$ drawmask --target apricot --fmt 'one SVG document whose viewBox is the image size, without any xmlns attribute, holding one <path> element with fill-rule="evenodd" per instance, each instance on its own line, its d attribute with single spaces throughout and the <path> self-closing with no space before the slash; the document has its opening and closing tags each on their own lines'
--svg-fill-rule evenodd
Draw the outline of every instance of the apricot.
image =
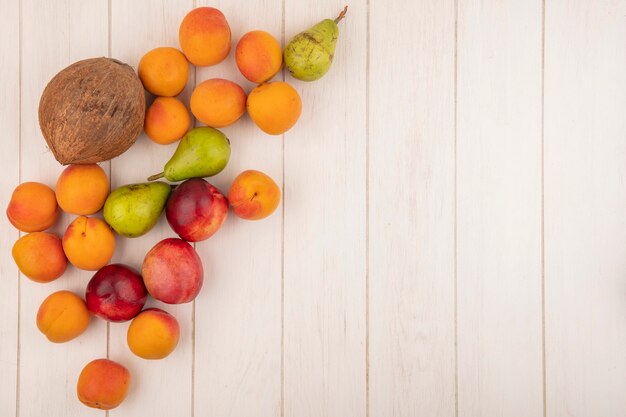
<svg viewBox="0 0 626 417">
<path fill-rule="evenodd" d="M 96 359 L 87 364 L 81 372 L 77 382 L 77 395 L 80 401 L 88 407 L 106 410 L 112 409 L 120 405 L 126 397 L 129 389 L 131 378 L 129 371 L 123 365 L 108 359 Z"/>
<path fill-rule="evenodd" d="M 204 81 L 196 87 L 192 94 L 190 102 L 191 111 L 196 118 L 208 126 L 217 128 L 227 126 L 235 122 L 244 114 L 246 106 L 246 95 L 243 89 L 237 84 L 228 80 L 216 78 Z"/>
<path fill-rule="evenodd" d="M 259 171 L 253 170 L 248 170 L 239 174 L 235 179 L 232 184 L 228 194 L 228 199 L 233 211 L 238 217 L 249 220 L 258 220 L 267 217 L 275 211 L 279 204 L 281 196 L 281 190 L 271 177 Z"/>
<path fill-rule="evenodd" d="M 42 231 L 52 226 L 58 217 L 59 211 L 54 191 L 49 187 L 43 184 L 36 182 L 26 182 L 21 184 L 14 190 L 10 201 L 6 211 L 7 216 L 12 225 L 24 232 L 35 232 Z"/>
<path fill-rule="evenodd" d="M 259 30 L 255 30 L 247 33 L 240 39 L 236 47 L 235 57 L 237 66 L 244 77 L 253 82 L 258 84 L 268 81 L 277 74 L 281 67 L 282 63 L 282 53 L 280 44 L 272 35 L 267 32 Z"/>
<path fill-rule="evenodd" d="M 178 322 L 174 316 L 160 309 L 155 308 L 151 308 L 143 311 L 133 319 L 128 329 L 127 336 L 127 342 L 130 349 L 135 355 L 145 359 L 161 359 L 166 357 L 174 350 L 178 343 L 180 331 Z"/>
<path fill-rule="evenodd" d="M 217 64 L 226 58 L 230 51 L 231 45 L 231 33 L 229 25 L 223 13 L 217 9 L 210 7 L 199 7 L 190 11 L 185 17 L 181 23 L 179 30 L 179 41 L 182 49 L 189 62 L 197 66 L 208 66 Z"/>
<path fill-rule="evenodd" d="M 51 282 L 61 276 L 65 271 L 67 264 L 67 260 L 63 249 L 61 240 L 55 235 L 44 232 L 34 232 L 23 236 L 15 243 L 12 249 L 12 255 L 21 273 L 33 281 L 43 283 Z"/>
<path fill-rule="evenodd" d="M 170 47 L 160 47 L 152 50 L 145 54 L 141 59 L 138 66 L 138 75 L 145 89 L 156 96 L 167 96 L 172 97 L 181 93 L 185 87 L 188 79 L 189 66 L 185 56 L 178 49 Z"/>
<path fill-rule="evenodd" d="M 115 237 L 109 226 L 102 219 L 91 217 L 79 216 L 67 227 L 63 239 L 63 249 L 69 261 L 75 266 L 80 269 L 87 270 L 97 270 L 106 265 L 110 260 L 113 255 L 115 246 Z"/>
<path fill-rule="evenodd" d="M 250 92 L 247 102 L 247 109 L 250 116 L 257 126 L 266 133 L 273 135 L 279 135 L 290 129 L 297 121 L 301 113 L 301 99 L 298 93 L 292 86 L 285 82 L 276 81 L 259 85 Z"/>
<path fill-rule="evenodd" d="M 70 165 L 64 169 L 57 181 L 56 188 L 56 195 L 57 201 L 62 210 L 69 213 L 80 215 L 85 215 L 94 214 L 102 208 L 109 193 L 109 180 L 104 170 L 98 164 L 82 164 L 80 165 Z"/>
<path fill-rule="evenodd" d="M 63 343 L 75 338 L 81 334 L 87 329 L 90 320 L 90 316 L 85 303 L 82 298 L 72 292 L 63 290 L 55 292 L 46 298 L 42 303 L 39 308 L 36 319 L 37 327 L 51 342 L 58 343 Z"/>
<path fill-rule="evenodd" d="M 161 144 L 169 144 L 178 140 L 186 133 L 190 126 L 190 116 L 184 104 L 176 98 L 172 97 L 157 97 L 147 110 L 144 123 L 144 131 L 149 138 L 156 143 Z"/>
</svg>

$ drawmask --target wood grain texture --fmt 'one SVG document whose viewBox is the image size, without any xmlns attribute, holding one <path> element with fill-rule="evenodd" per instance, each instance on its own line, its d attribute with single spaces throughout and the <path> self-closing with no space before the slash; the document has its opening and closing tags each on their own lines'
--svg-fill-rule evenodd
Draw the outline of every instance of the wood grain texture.
<svg viewBox="0 0 626 417">
<path fill-rule="evenodd" d="M 458 13 L 458 74 L 457 203 L 458 239 L 457 246 L 458 278 L 458 416 L 502 417 L 543 417 L 542 311 L 541 302 L 542 271 L 541 222 L 541 103 L 542 11 L 541 2 L 487 1 L 480 4 L 470 1 L 460 1 Z"/>
<path fill-rule="evenodd" d="M 127 323 L 109 325 L 95 318 L 85 334 L 67 344 L 50 344 L 34 325 L 40 301 L 56 290 L 69 289 L 82 296 L 92 273 L 70 267 L 65 275 L 51 284 L 37 284 L 19 275 L 9 252 L 19 233 L 6 221 L 0 223 L 0 417 L 106 416 L 104 412 L 88 409 L 76 399 L 75 384 L 81 368 L 92 359 L 109 356 L 128 367 L 134 378 L 128 399 L 109 416 L 332 417 L 626 417 L 626 291 L 626 198 L 624 183 L 626 84 L 626 3 L 622 0 L 584 1 L 359 0 L 348 5 L 331 71 L 319 81 L 304 84 L 280 73 L 302 94 L 303 117 L 283 138 L 265 135 L 246 117 L 224 131 L 232 141 L 232 158 L 225 171 L 208 180 L 226 194 L 236 174 L 250 168 L 266 172 L 284 189 L 283 206 L 264 221 L 249 222 L 230 215 L 219 234 L 195 246 L 205 266 L 206 285 L 194 304 L 171 306 L 149 301 L 175 315 L 181 326 L 181 342 L 173 354 L 163 361 L 146 361 L 133 356 L 126 344 Z M 53 187 L 62 168 L 46 147 L 37 122 L 38 99 L 49 79 L 65 66 L 82 58 L 111 55 L 135 67 L 144 53 L 157 46 L 178 46 L 178 26 L 193 6 L 208 5 L 222 9 L 232 28 L 233 51 L 222 64 L 193 71 L 182 97 L 186 105 L 196 83 L 218 76 L 240 83 L 248 93 L 254 87 L 237 71 L 233 53 L 237 40 L 248 30 L 261 29 L 287 39 L 322 19 L 335 16 L 345 4 L 336 0 L 305 2 L 298 0 L 115 0 L 1 1 L 0 25 L 10 36 L 0 38 L 0 125 L 3 129 L 0 205 L 5 207 L 18 181 L 41 181 Z M 159 146 L 142 136 L 125 155 L 101 166 L 111 173 L 112 187 L 139 181 L 160 170 L 177 145 Z M 156 228 L 140 239 L 119 239 L 114 261 L 140 268 L 145 253 L 162 238 L 175 236 L 163 216 Z M 63 215 L 52 230 L 61 236 L 73 216 Z M 542 317 L 542 249 L 544 265 L 544 313 Z"/>
<path fill-rule="evenodd" d="M 133 381 L 127 400 L 118 408 L 109 412 L 110 416 L 130 417 L 152 415 L 188 416 L 192 414 L 193 331 L 192 304 L 168 305 L 149 298 L 147 306 L 160 308 L 174 315 L 180 324 L 180 338 L 177 348 L 166 359 L 153 361 L 138 358 L 129 350 L 126 338 L 128 323 L 119 324 L 110 323 L 110 358 L 124 364 L 132 374 Z M 123 61 L 136 68 L 142 56 L 153 48 L 164 46 L 178 47 L 178 25 L 192 5 L 191 1 L 164 0 L 155 2 L 151 0 L 131 1 L 111 1 L 111 56 Z M 143 133 L 130 150 L 112 161 L 111 174 L 112 189 L 127 184 L 145 182 L 148 176 L 162 171 L 163 166 L 175 150 L 177 143 L 164 146 L 153 142 Z M 132 239 L 118 237 L 116 254 L 113 260 L 140 270 L 145 254 L 162 239 L 176 236 L 169 226 L 163 213 L 158 224 L 144 236 Z M 194 82 L 193 69 L 191 69 L 187 87 L 179 97 L 187 105 Z M 148 106 L 154 98 L 149 97 Z"/>
<path fill-rule="evenodd" d="M 206 273 L 206 286 L 196 301 L 195 412 L 197 416 L 252 417 L 280 417 L 281 399 L 281 298 L 282 206 L 269 217 L 259 221 L 248 221 L 240 219 L 231 211 L 221 230 L 207 241 L 197 243 L 196 248 L 203 260 Z M 234 57 L 234 50 L 238 41 L 246 32 L 257 29 L 267 31 L 280 41 L 282 28 L 282 5 L 280 0 L 250 0 L 244 4 L 225 0 L 213 1 L 197 1 L 198 6 L 208 5 L 220 9 L 225 15 L 232 31 L 232 50 L 226 60 L 217 65 L 197 69 L 197 84 L 211 78 L 225 78 L 240 84 L 248 94 L 255 87 L 238 72 Z M 266 173 L 282 188 L 282 138 L 269 136 L 258 129 L 248 116 L 244 116 L 232 126 L 220 129 L 229 137 L 231 144 L 231 159 L 223 172 L 207 180 L 226 195 L 234 178 L 245 169 L 255 169 Z"/>
<path fill-rule="evenodd" d="M 545 264 L 547 415 L 553 417 L 626 416 L 626 232 L 626 195 L 624 186 L 626 147 L 626 47 L 626 1 L 604 1 L 600 2 L 570 1 L 566 2 L 546 2 L 545 65 Z"/>
<path fill-rule="evenodd" d="M 14 35 L 0 37 L 0 103 L 0 126 L 2 126 L 2 152 L 0 152 L 0 165 L 3 169 L 0 179 L 0 205 L 3 209 L 7 207 L 13 190 L 20 182 L 19 158 L 20 134 L 20 36 L 20 19 L 19 2 L 2 2 L 2 13 L 0 13 L 0 27 Z M 12 227 L 5 216 L 0 223 L 0 291 L 2 297 L 0 304 L 0 374 L 0 415 L 10 416 L 16 413 L 17 401 L 16 389 L 18 374 L 18 314 L 19 280 L 22 279 L 11 255 L 11 249 L 14 243 L 19 237 L 18 231 Z"/>
<path fill-rule="evenodd" d="M 56 2 L 45 2 L 22 0 L 23 21 L 22 30 L 21 158 L 21 181 L 41 181 L 54 188 L 58 176 L 62 169 L 47 147 L 38 127 L 37 112 L 40 95 L 48 81 L 60 70 L 75 61 L 90 57 L 106 55 L 108 42 L 107 15 L 107 3 L 103 1 L 85 3 L 79 0 L 64 0 Z M 64 275 L 52 283 L 40 285 L 21 276 L 20 321 L 20 360 L 19 401 L 18 416 L 23 417 L 36 417 L 44 415 L 51 417 L 64 417 L 69 415 L 102 416 L 104 412 L 85 408 L 76 398 L 76 381 L 83 366 L 93 359 L 106 356 L 106 326 L 104 322 L 94 319 L 86 332 L 76 339 L 63 344 L 51 344 L 36 328 L 35 319 L 40 303 L 52 292 L 63 289 L 70 290 L 83 297 L 86 285 L 93 273 L 69 267 Z M 63 214 L 51 230 L 62 237 L 66 227 L 75 217 Z M 103 164 L 103 168 L 108 171 L 108 164 Z"/>
<path fill-rule="evenodd" d="M 454 320 L 454 1 L 419 2 L 408 8 L 406 1 L 370 1 L 369 151 L 369 416 L 374 417 L 396 416 L 401 417 L 425 416 L 450 417 L 455 416 Z"/>
<path fill-rule="evenodd" d="M 365 324 L 365 294 L 366 135 L 366 1 L 351 2 L 347 17 L 339 23 L 339 36 L 331 69 L 321 80 L 309 83 L 285 77 L 301 95 L 303 104 L 302 114 L 297 125 L 285 134 L 284 239 L 284 417 L 342 416 L 364 416 L 366 399 Z M 335 18 L 344 6 L 343 0 L 327 0 L 310 3 L 288 0 L 285 4 L 285 41 L 326 18 Z"/>
</svg>

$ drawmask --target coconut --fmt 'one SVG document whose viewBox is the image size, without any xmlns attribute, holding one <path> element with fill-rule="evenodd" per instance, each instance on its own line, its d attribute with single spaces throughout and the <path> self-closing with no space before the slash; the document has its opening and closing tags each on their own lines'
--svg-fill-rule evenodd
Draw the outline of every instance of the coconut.
<svg viewBox="0 0 626 417">
<path fill-rule="evenodd" d="M 47 144 L 57 160 L 63 165 L 95 163 L 108 160 L 121 154 L 133 145 L 142 130 L 145 112 L 145 98 L 142 84 L 135 72 L 130 66 L 117 60 L 103 57 L 83 60 L 72 64 L 55 75 L 45 88 L 39 103 L 39 125 Z"/>
</svg>

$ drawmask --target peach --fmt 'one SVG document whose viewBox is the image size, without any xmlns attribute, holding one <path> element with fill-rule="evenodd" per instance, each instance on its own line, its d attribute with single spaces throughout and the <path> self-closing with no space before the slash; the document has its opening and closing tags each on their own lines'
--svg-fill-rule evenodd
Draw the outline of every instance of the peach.
<svg viewBox="0 0 626 417">
<path fill-rule="evenodd" d="M 162 359 L 168 356 L 176 347 L 179 339 L 179 325 L 175 317 L 161 309 L 151 308 L 143 311 L 133 319 L 128 329 L 127 336 L 127 342 L 130 349 L 135 355 L 145 359 Z"/>
<path fill-rule="evenodd" d="M 55 235 L 44 232 L 34 232 L 21 237 L 14 245 L 12 249 L 12 255 L 20 271 L 27 277 L 36 282 L 45 283 L 53 281 L 63 274 L 67 265 L 67 260 L 63 249 L 61 240 Z"/>
<path fill-rule="evenodd" d="M 152 50 L 145 54 L 141 59 L 138 66 L 138 75 L 145 89 L 156 96 L 165 96 L 172 97 L 181 93 L 185 87 L 188 79 L 189 67 L 188 63 L 182 52 L 175 48 L 169 47 L 160 47 Z"/>
<path fill-rule="evenodd" d="M 172 97 L 157 97 L 147 110 L 144 123 L 144 131 L 149 138 L 156 143 L 161 144 L 169 144 L 178 140 L 186 133 L 190 126 L 190 116 L 184 104 L 176 98 Z"/>
<path fill-rule="evenodd" d="M 85 215 L 94 214 L 102 208 L 109 193 L 109 180 L 104 170 L 98 164 L 82 164 L 80 165 L 71 165 L 64 169 L 57 181 L 56 188 L 56 195 L 57 201 L 62 210 L 69 213 L 80 215 Z"/>
<path fill-rule="evenodd" d="M 282 63 L 282 53 L 280 44 L 272 35 L 267 32 L 259 30 L 255 30 L 247 33 L 240 39 L 236 47 L 235 55 L 237 66 L 244 77 L 253 82 L 259 84 L 268 81 L 277 74 L 281 67 Z"/>
<path fill-rule="evenodd" d="M 247 170 L 238 175 L 233 182 L 228 194 L 228 199 L 233 211 L 238 217 L 249 220 L 257 220 L 267 217 L 275 211 L 279 204 L 281 196 L 281 190 L 271 177 L 261 172 L 254 170 Z"/>
<path fill-rule="evenodd" d="M 88 407 L 106 410 L 112 409 L 120 405 L 126 397 L 128 392 L 131 379 L 130 373 L 125 367 L 118 363 L 108 359 L 97 359 L 87 364 L 81 372 L 77 382 L 77 395 L 80 401 Z"/>
<path fill-rule="evenodd" d="M 52 226 L 58 217 L 59 211 L 54 191 L 49 187 L 43 184 L 36 182 L 26 182 L 19 185 L 14 191 L 6 211 L 7 216 L 10 222 L 18 229 L 24 232 L 35 232 L 42 231 Z"/>
<path fill-rule="evenodd" d="M 277 82 L 264 83 L 256 87 L 250 92 L 247 102 L 247 109 L 250 116 L 257 126 L 266 133 L 273 135 L 279 135 L 290 129 L 297 121 L 301 113 L 302 106 L 300 96 L 292 86 L 285 82 Z"/>
<path fill-rule="evenodd" d="M 194 9 L 187 14 L 180 25 L 179 32 L 179 41 L 182 49 L 189 62 L 197 66 L 208 66 L 217 64 L 226 58 L 230 51 L 231 45 L 231 33 L 230 28 L 226 19 L 222 12 L 217 9 L 210 7 L 200 7 Z"/>
<path fill-rule="evenodd" d="M 79 296 L 69 291 L 59 291 L 50 295 L 44 300 L 39 308 L 36 319 L 37 327 L 51 342 L 58 343 L 66 342 L 75 338 L 81 334 L 87 329 L 90 320 L 90 316 L 85 303 Z"/>
<path fill-rule="evenodd" d="M 235 122 L 244 114 L 246 107 L 246 95 L 243 89 L 237 84 L 229 80 L 214 78 L 205 81 L 198 85 L 192 94 L 190 102 L 191 111 L 197 119 L 209 126 L 218 128 L 227 126 Z"/>
<path fill-rule="evenodd" d="M 108 263 L 113 255 L 115 246 L 115 237 L 109 226 L 102 220 L 98 218 L 79 216 L 67 227 L 63 239 L 63 249 L 69 261 L 79 269 L 96 271 Z"/>
</svg>

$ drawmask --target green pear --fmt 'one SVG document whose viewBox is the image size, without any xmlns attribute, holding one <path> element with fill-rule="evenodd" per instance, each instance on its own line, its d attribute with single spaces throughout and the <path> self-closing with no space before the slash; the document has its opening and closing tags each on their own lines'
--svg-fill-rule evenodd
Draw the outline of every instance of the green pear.
<svg viewBox="0 0 626 417">
<path fill-rule="evenodd" d="M 199 178 L 212 176 L 217 174 L 223 170 L 229 161 L 231 149 L 229 139 L 219 130 L 209 127 L 199 127 L 191 130 L 181 139 L 175 152 L 169 161 L 165 165 L 164 170 L 165 171 L 147 178 L 151 181 L 164 177 L 171 182 L 176 182 L 192 178 Z"/>
<path fill-rule="evenodd" d="M 105 221 L 120 235 L 131 238 L 140 236 L 152 229 L 159 219 L 169 196 L 172 188 L 169 184 L 158 181 L 156 182 L 126 185 L 115 189 L 106 199 L 103 211 Z"/>
<path fill-rule="evenodd" d="M 286 46 L 284 52 L 284 63 L 294 78 L 304 81 L 312 81 L 317 80 L 323 76 L 329 69 L 333 61 L 336 43 L 339 34 L 339 30 L 337 24 L 345 15 L 347 11 L 347 5 L 335 20 L 325 19 L 308 29 L 295 36 Z"/>
</svg>

